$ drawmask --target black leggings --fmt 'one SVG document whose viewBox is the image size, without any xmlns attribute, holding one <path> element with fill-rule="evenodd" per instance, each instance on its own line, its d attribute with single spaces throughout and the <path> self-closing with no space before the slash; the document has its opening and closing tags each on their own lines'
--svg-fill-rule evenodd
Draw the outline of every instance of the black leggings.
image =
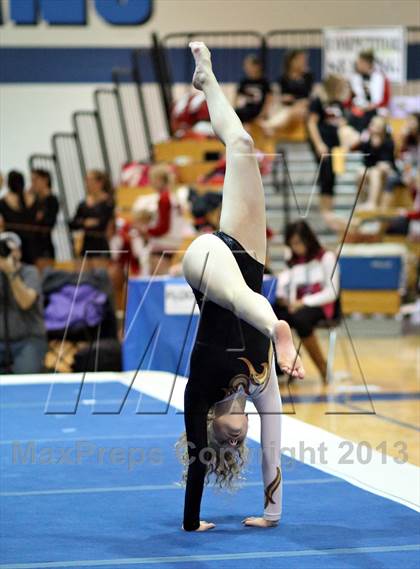
<svg viewBox="0 0 420 569">
<path fill-rule="evenodd" d="M 312 151 L 317 162 L 320 166 L 318 179 L 317 181 L 320 188 L 321 195 L 326 195 L 333 196 L 336 178 L 333 168 L 332 160 L 332 156 L 323 156 L 321 160 L 316 151 L 314 146 L 310 140 L 309 144 Z M 329 152 L 331 152 L 331 148 L 328 144 L 329 148 Z"/>
<path fill-rule="evenodd" d="M 300 338 L 304 339 L 312 335 L 314 329 L 319 322 L 325 319 L 325 314 L 321 307 L 314 307 L 304 306 L 293 313 L 289 312 L 288 308 L 283 306 L 276 302 L 273 306 L 274 311 L 278 319 L 285 320 L 291 327 L 295 329 Z"/>
<path fill-rule="evenodd" d="M 319 179 L 318 183 L 319 183 L 321 195 L 325 195 L 334 196 L 334 190 L 336 177 L 333 169 L 331 156 L 324 156 L 320 165 Z"/>
</svg>

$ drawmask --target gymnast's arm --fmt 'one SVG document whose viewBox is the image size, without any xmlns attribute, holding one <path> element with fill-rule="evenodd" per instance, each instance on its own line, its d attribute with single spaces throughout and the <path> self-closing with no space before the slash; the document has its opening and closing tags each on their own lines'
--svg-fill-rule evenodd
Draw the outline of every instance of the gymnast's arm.
<svg viewBox="0 0 420 569">
<path fill-rule="evenodd" d="M 200 508 L 206 472 L 206 465 L 200 457 L 200 452 L 207 447 L 207 416 L 210 406 L 206 401 L 199 389 L 193 387 L 188 383 L 185 391 L 184 400 L 184 410 L 189 459 L 189 463 L 186 486 L 184 509 L 183 529 L 187 531 L 210 529 L 214 524 L 200 523 Z M 201 453 L 202 459 L 204 453 Z"/>
<path fill-rule="evenodd" d="M 261 422 L 262 471 L 264 486 L 264 513 L 262 518 L 248 518 L 244 521 L 245 525 L 254 525 L 264 527 L 269 527 L 277 524 L 281 516 L 282 506 L 282 478 L 280 461 L 282 404 L 275 369 L 274 358 L 271 365 L 271 371 L 266 388 L 260 394 L 253 398 L 253 402 L 260 416 Z"/>
</svg>

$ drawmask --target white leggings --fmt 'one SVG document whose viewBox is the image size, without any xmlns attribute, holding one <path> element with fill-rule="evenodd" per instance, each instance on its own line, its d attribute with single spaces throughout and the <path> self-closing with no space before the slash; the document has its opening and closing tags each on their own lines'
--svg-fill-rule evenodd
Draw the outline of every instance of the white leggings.
<svg viewBox="0 0 420 569">
<path fill-rule="evenodd" d="M 275 521 L 280 519 L 282 511 L 282 489 L 281 454 L 282 403 L 278 386 L 274 360 L 273 358 L 271 364 L 271 371 L 268 383 L 264 388 L 260 394 L 257 392 L 250 396 L 259 414 L 261 423 L 261 433 L 262 467 L 265 495 L 264 514 L 264 518 L 268 520 Z"/>
<path fill-rule="evenodd" d="M 268 300 L 248 287 L 232 252 L 226 244 L 218 237 L 212 234 L 205 234 L 194 240 L 187 250 L 183 262 L 183 269 L 185 277 L 190 286 L 201 292 L 208 299 L 229 310 L 270 338 L 273 338 L 273 328 L 278 320 Z"/>
<path fill-rule="evenodd" d="M 251 256 L 261 263 L 265 264 L 266 248 L 266 221 L 264 192 L 257 160 L 254 151 L 252 138 L 244 129 L 240 120 L 226 98 L 215 77 L 212 73 L 204 88 L 213 129 L 226 146 L 226 172 L 224 182 L 220 230 L 235 238 Z M 234 312 L 237 316 L 250 324 L 267 336 L 271 338 L 273 334 L 273 328 L 277 320 L 270 304 L 263 296 L 254 292 L 247 286 L 232 252 L 227 245 L 214 235 L 202 235 L 191 244 L 184 257 L 183 264 L 184 275 L 191 286 L 206 295 L 208 299 Z"/>
</svg>

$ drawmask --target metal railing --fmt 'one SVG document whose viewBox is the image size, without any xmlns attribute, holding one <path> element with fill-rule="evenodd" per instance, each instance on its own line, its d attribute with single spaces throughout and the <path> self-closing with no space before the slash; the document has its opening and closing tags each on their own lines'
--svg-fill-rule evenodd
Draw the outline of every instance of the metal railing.
<svg viewBox="0 0 420 569">
<path fill-rule="evenodd" d="M 153 150 L 149 125 L 141 85 L 141 77 L 137 69 L 135 69 L 133 60 L 133 65 L 131 69 L 114 69 L 112 73 L 113 80 L 118 96 L 124 132 L 131 160 L 144 161 L 150 160 Z"/>
<path fill-rule="evenodd" d="M 152 37 L 154 57 L 155 73 L 160 83 L 161 90 L 166 101 L 165 108 L 169 121 L 171 107 L 167 104 L 177 99 L 181 93 L 180 88 L 185 92 L 189 92 L 194 69 L 194 63 L 188 44 L 196 39 L 205 42 L 212 51 L 212 59 L 213 67 L 218 78 L 222 84 L 230 81 L 239 82 L 242 72 L 242 64 L 245 56 L 252 53 L 259 55 L 264 65 L 266 57 L 265 40 L 263 34 L 253 31 L 197 31 L 193 32 L 180 32 L 167 34 L 160 41 L 155 33 Z M 227 46 L 229 50 L 227 55 L 225 50 Z"/>
<path fill-rule="evenodd" d="M 80 148 L 75 133 L 55 133 L 52 138 L 52 145 L 57 167 L 57 176 L 62 198 L 62 207 L 66 220 L 71 219 L 74 215 L 80 202 L 84 199 L 85 195 L 84 173 L 81 164 Z"/>
<path fill-rule="evenodd" d="M 157 33 L 152 33 L 152 42 L 151 57 L 154 73 L 159 89 L 159 93 L 161 104 L 161 110 L 164 110 L 163 115 L 165 119 L 166 126 L 168 134 L 173 134 L 171 127 L 170 114 L 173 102 L 172 84 L 173 82 L 168 64 L 168 61 L 163 47 L 159 40 Z M 139 55 L 134 57 L 134 67 L 140 74 L 140 57 L 141 53 L 139 49 L 138 54 Z"/>
<path fill-rule="evenodd" d="M 96 111 L 78 111 L 73 114 L 72 119 L 73 128 L 76 134 L 79 145 L 82 158 L 82 169 L 84 173 L 89 170 L 103 170 L 109 172 L 110 169 L 106 146 L 103 138 L 103 134 L 100 128 L 98 114 Z"/>
<path fill-rule="evenodd" d="M 104 144 L 107 150 L 107 154 L 109 159 L 109 174 L 114 185 L 119 182 L 122 167 L 126 162 L 131 161 L 131 154 L 125 122 L 117 89 L 95 89 L 94 94 L 95 105 L 98 115 L 98 123 L 103 134 Z"/>
<path fill-rule="evenodd" d="M 163 72 L 164 68 L 159 53 L 159 49 L 153 49 L 149 52 L 144 50 L 138 49 L 133 52 L 133 76 L 135 79 L 142 96 L 145 114 L 149 128 L 149 135 L 152 143 L 154 144 L 163 140 L 167 140 L 171 136 L 170 113 L 172 101 L 169 97 L 169 91 L 166 90 L 167 79 L 165 79 Z M 143 81 L 142 70 L 145 68 L 150 68 L 154 74 L 155 82 L 147 82 Z"/>
<path fill-rule="evenodd" d="M 283 196 L 283 210 L 284 216 L 283 220 L 284 226 L 284 234 L 286 234 L 286 229 L 290 222 L 290 180 L 286 148 L 278 148 L 276 155 L 273 161 L 271 175 L 271 182 L 275 193 Z"/>
</svg>

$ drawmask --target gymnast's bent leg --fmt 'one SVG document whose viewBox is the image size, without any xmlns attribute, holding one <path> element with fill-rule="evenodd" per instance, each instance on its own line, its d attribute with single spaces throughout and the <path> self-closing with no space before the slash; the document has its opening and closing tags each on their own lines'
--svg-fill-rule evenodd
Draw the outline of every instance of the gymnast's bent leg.
<svg viewBox="0 0 420 569">
<path fill-rule="evenodd" d="M 191 47 L 196 63 L 196 69 L 193 80 L 194 87 L 204 90 L 207 101 L 213 129 L 226 145 L 227 166 L 224 185 L 220 229 L 238 240 L 248 253 L 261 263 L 265 263 L 266 243 L 266 227 L 264 193 L 256 158 L 253 151 L 253 141 L 244 129 L 238 117 L 224 95 L 212 71 L 210 53 L 202 42 L 192 42 Z M 280 366 L 285 372 L 302 378 L 304 374 L 302 365 L 294 347 L 290 329 L 286 322 L 278 321 L 270 304 L 266 298 L 250 289 L 247 285 L 232 252 L 227 245 L 214 235 L 203 235 L 196 239 L 189 247 L 184 257 L 183 266 L 185 276 L 190 285 L 205 294 L 207 298 L 223 307 L 233 311 L 239 317 L 274 340 Z"/>
</svg>

